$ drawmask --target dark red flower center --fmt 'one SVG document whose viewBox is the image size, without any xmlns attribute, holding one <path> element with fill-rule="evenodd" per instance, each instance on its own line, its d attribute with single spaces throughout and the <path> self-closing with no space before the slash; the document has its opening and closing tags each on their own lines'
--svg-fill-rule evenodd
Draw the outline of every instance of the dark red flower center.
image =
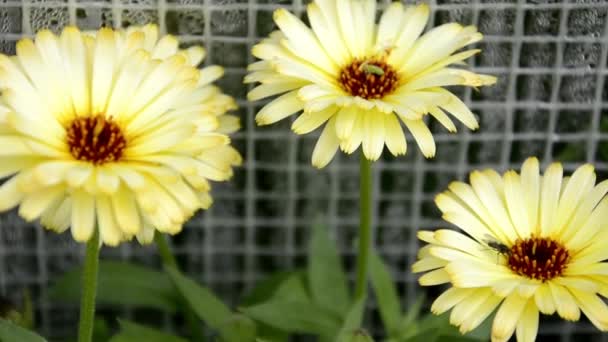
<svg viewBox="0 0 608 342">
<path fill-rule="evenodd" d="M 122 156 L 123 151 L 126 146 L 126 140 L 119 126 L 109 118 L 102 115 L 75 118 L 69 125 L 67 129 L 67 142 L 71 153 L 76 159 L 90 162 L 94 164 L 102 164 L 119 160 Z"/>
<path fill-rule="evenodd" d="M 396 71 L 382 59 L 355 59 L 352 63 L 343 68 L 340 73 L 339 82 L 344 90 L 353 96 L 358 96 L 367 99 L 379 99 L 388 94 L 392 93 L 396 88 L 398 84 L 398 76 Z"/>
<path fill-rule="evenodd" d="M 518 238 L 508 253 L 508 267 L 514 272 L 520 275 L 530 278 L 545 281 L 560 276 L 566 267 L 570 258 L 568 250 L 560 243 L 549 238 L 532 237 L 524 240 Z"/>
</svg>

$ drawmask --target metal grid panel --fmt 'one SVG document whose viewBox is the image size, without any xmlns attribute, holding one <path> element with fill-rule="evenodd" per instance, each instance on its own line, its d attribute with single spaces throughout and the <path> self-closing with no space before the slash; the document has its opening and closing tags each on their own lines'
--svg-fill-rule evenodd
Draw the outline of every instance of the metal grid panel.
<svg viewBox="0 0 608 342">
<path fill-rule="evenodd" d="M 459 93 L 480 118 L 481 128 L 476 133 L 459 126 L 459 134 L 450 135 L 435 124 L 431 124 L 438 146 L 437 158 L 426 161 L 417 150 L 414 141 L 408 138 L 410 148 L 407 156 L 396 160 L 386 157 L 374 165 L 376 243 L 398 280 L 405 304 L 411 302 L 422 290 L 409 270 L 417 251 L 416 228 L 433 228 L 444 225 L 432 200 L 451 180 L 464 179 L 471 169 L 487 167 L 500 169 L 517 168 L 527 156 L 537 155 L 545 165 L 553 160 L 563 161 L 567 170 L 572 170 L 583 162 L 595 162 L 600 180 L 608 177 L 608 1 L 486 0 L 431 0 L 432 24 L 454 21 L 477 25 L 486 38 L 478 45 L 485 51 L 472 61 L 475 71 L 498 75 L 498 84 L 478 91 L 464 90 Z M 358 168 L 357 156 L 339 156 L 326 170 L 318 171 L 309 166 L 316 135 L 296 136 L 289 131 L 290 120 L 270 127 L 255 128 L 253 117 L 260 105 L 245 102 L 246 88 L 241 85 L 247 63 L 254 61 L 248 52 L 254 43 L 273 29 L 272 11 L 282 5 L 302 14 L 308 0 L 38 0 L 0 1 L 0 51 L 13 54 L 16 40 L 46 26 L 58 31 L 70 22 L 92 30 L 101 25 L 123 27 L 130 24 L 159 23 L 162 31 L 179 36 L 184 46 L 203 42 L 209 54 L 206 63 L 224 65 L 227 72 L 219 84 L 239 101 L 244 129 L 233 140 L 245 157 L 245 163 L 231 183 L 216 186 L 214 208 L 190 220 L 183 233 L 173 239 L 174 248 L 188 273 L 216 289 L 224 299 L 235 302 L 239 293 L 270 272 L 303 265 L 310 220 L 318 213 L 325 214 L 350 268 L 354 265 L 354 252 L 351 243 L 357 232 Z M 78 314 L 74 307 L 66 307 L 48 300 L 47 287 L 52 279 L 80 262 L 83 250 L 66 234 L 60 236 L 45 232 L 37 225 L 23 223 L 14 212 L 0 215 L 0 294 L 15 297 L 26 286 L 34 291 L 40 328 L 50 338 L 70 334 Z M 567 324 L 551 317 L 542 320 L 539 340 L 564 341 L 592 340 L 608 341 L 607 334 L 600 335 L 589 323 Z M 127 243 L 119 248 L 102 252 L 105 258 L 121 258 L 154 265 L 158 263 L 154 248 Z M 135 314 L 127 308 L 117 313 L 131 318 Z M 164 316 L 158 320 L 169 327 L 174 323 Z"/>
</svg>

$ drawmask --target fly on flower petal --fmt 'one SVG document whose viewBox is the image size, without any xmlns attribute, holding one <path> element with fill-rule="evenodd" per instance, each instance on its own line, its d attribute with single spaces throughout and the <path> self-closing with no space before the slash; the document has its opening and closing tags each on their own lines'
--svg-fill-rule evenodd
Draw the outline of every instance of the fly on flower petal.
<svg viewBox="0 0 608 342">
<path fill-rule="evenodd" d="M 251 64 L 245 82 L 259 84 L 247 94 L 251 101 L 279 95 L 257 113 L 256 122 L 260 125 L 269 125 L 293 115 L 298 115 L 291 128 L 298 134 L 305 134 L 321 128 L 322 132 L 313 152 L 312 164 L 319 168 L 326 166 L 333 158 L 339 148 L 348 155 L 361 147 L 366 158 L 373 161 L 380 157 L 385 146 L 395 156 L 404 155 L 407 150 L 404 128 L 410 132 L 426 157 L 434 157 L 436 150 L 434 139 L 424 120 L 425 115 L 431 115 L 452 133 L 456 128 L 447 112 L 471 129 L 478 129 L 478 123 L 474 115 L 462 101 L 443 87 L 460 85 L 471 87 L 479 87 L 494 84 L 496 77 L 471 72 L 460 67 L 463 61 L 480 52 L 476 49 L 462 49 L 481 40 L 482 36 L 474 26 L 465 26 L 455 23 L 444 24 L 423 33 L 430 14 L 429 7 L 425 4 L 407 7 L 398 2 L 390 4 L 376 24 L 376 0 L 316 0 L 306 7 L 310 27 L 285 9 L 275 10 L 274 20 L 279 29 L 253 47 L 252 54 L 261 60 Z"/>
<path fill-rule="evenodd" d="M 557 163 L 551 164 L 541 176 L 537 158 L 530 158 L 523 165 L 520 173 L 508 171 L 501 177 L 495 170 L 473 171 L 470 176 L 470 183 L 453 182 L 447 191 L 436 197 L 436 203 L 443 214 L 444 219 L 458 227 L 460 231 L 449 229 L 419 232 L 419 237 L 428 243 L 419 253 L 419 259 L 413 266 L 413 272 L 424 273 L 418 281 L 424 286 L 446 284 L 451 286 L 434 301 L 430 311 L 439 315 L 451 309 L 450 322 L 466 333 L 474 329 L 496 310 L 492 331 L 492 341 L 508 341 L 515 332 L 518 342 L 531 342 L 535 340 L 539 324 L 539 313 L 551 315 L 556 313 L 567 321 L 579 321 L 582 312 L 600 331 L 608 331 L 608 307 L 606 303 L 608 284 L 608 196 L 608 179 L 596 184 L 596 175 L 592 165 L 581 165 L 568 180 L 563 175 L 562 166 Z M 504 256 L 497 262 L 495 252 Z"/>
<path fill-rule="evenodd" d="M 45 227 L 60 233 L 70 228 L 74 239 L 80 242 L 88 241 L 97 228 L 102 242 L 110 246 L 135 237 L 142 243 L 151 241 L 155 230 L 173 234 L 180 231 L 183 223 L 199 209 L 211 205 L 209 180 L 222 181 L 231 177 L 233 166 L 240 163 L 240 154 L 229 145 L 229 134 L 238 128 L 238 119 L 225 113 L 236 108 L 235 101 L 210 84 L 222 75 L 222 68 L 212 66 L 200 70 L 196 68 L 205 56 L 204 48 L 196 46 L 181 50 L 177 39 L 169 35 L 161 37 L 155 24 L 121 30 L 103 28 L 98 31 L 82 33 L 75 27 L 66 27 L 58 37 L 48 30 L 39 31 L 33 40 L 25 39 L 18 42 L 15 57 L 0 55 L 0 139 L 2 164 L 0 178 L 7 178 L 0 188 L 0 212 L 19 206 L 19 215 L 28 220 L 39 219 Z"/>
</svg>

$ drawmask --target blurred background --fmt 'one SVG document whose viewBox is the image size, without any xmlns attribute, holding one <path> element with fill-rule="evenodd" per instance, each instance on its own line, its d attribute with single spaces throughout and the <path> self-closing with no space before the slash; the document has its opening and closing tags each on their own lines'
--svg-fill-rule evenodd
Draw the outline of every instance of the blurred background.
<svg viewBox="0 0 608 342">
<path fill-rule="evenodd" d="M 398 282 L 404 306 L 421 294 L 438 295 L 439 289 L 421 289 L 410 271 L 418 246 L 416 229 L 445 227 L 433 202 L 434 196 L 445 189 L 451 180 L 466 179 L 470 170 L 479 168 L 518 169 L 527 156 L 538 156 L 544 167 L 551 161 L 562 161 L 569 172 L 585 161 L 596 165 L 599 180 L 608 179 L 608 1 L 596 0 L 564 1 L 542 0 L 431 0 L 431 26 L 453 21 L 477 25 L 486 38 L 476 45 L 484 51 L 469 61 L 475 71 L 498 76 L 497 85 L 476 90 L 455 90 L 479 117 L 481 129 L 472 133 L 461 125 L 458 134 L 449 134 L 435 122 L 430 123 L 438 144 L 436 159 L 425 160 L 410 138 L 407 156 L 397 159 L 388 156 L 373 165 L 375 243 Z M 312 219 L 319 214 L 324 215 L 350 270 L 354 269 L 354 242 L 358 221 L 358 155 L 339 156 L 321 172 L 309 164 L 317 134 L 297 136 L 289 131 L 290 119 L 269 127 L 254 127 L 254 114 L 264 103 L 246 103 L 247 86 L 241 85 L 247 63 L 254 61 L 249 52 L 254 43 L 275 29 L 271 11 L 283 6 L 305 16 L 306 0 L 30 0 L 22 1 L 0 0 L 0 52 L 14 55 L 16 41 L 45 27 L 57 32 L 70 23 L 89 30 L 105 26 L 119 27 L 154 22 L 165 32 L 178 36 L 184 45 L 203 44 L 209 53 L 204 63 L 224 65 L 227 74 L 217 83 L 238 100 L 243 129 L 232 139 L 246 161 L 230 183 L 214 186 L 214 207 L 189 221 L 182 233 L 171 240 L 184 271 L 216 291 L 224 300 L 235 304 L 243 292 L 272 272 L 303 267 Z M 0 294 L 18 304 L 25 288 L 29 289 L 33 297 L 38 330 L 54 341 L 73 334 L 78 314 L 77 306 L 53 302 L 48 290 L 54 279 L 80 263 L 84 251 L 68 234 L 58 235 L 44 231 L 39 225 L 24 223 L 15 212 L 0 214 Z M 602 334 L 586 321 L 578 324 L 563 323 L 552 317 L 543 317 L 538 341 L 608 341 L 608 334 Z M 134 242 L 114 249 L 104 248 L 101 255 L 106 259 L 123 259 L 154 266 L 160 265 L 154 246 L 143 247 Z M 101 308 L 104 312 L 127 318 L 143 317 L 170 328 L 177 324 L 166 316 L 125 308 Z M 377 316 L 368 316 L 369 326 L 378 326 Z"/>
</svg>

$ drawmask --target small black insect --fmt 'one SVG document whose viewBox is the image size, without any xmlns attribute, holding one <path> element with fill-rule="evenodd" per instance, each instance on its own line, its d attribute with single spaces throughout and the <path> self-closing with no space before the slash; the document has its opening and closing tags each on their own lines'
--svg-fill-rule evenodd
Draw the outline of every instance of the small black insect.
<svg viewBox="0 0 608 342">
<path fill-rule="evenodd" d="M 494 238 L 488 234 L 486 234 L 486 238 L 484 241 L 488 247 L 494 250 L 498 253 L 497 258 L 498 256 L 499 255 L 503 255 L 508 257 L 511 253 L 511 249 L 506 245 L 498 241 Z M 498 259 L 497 262 L 498 264 Z"/>
</svg>

